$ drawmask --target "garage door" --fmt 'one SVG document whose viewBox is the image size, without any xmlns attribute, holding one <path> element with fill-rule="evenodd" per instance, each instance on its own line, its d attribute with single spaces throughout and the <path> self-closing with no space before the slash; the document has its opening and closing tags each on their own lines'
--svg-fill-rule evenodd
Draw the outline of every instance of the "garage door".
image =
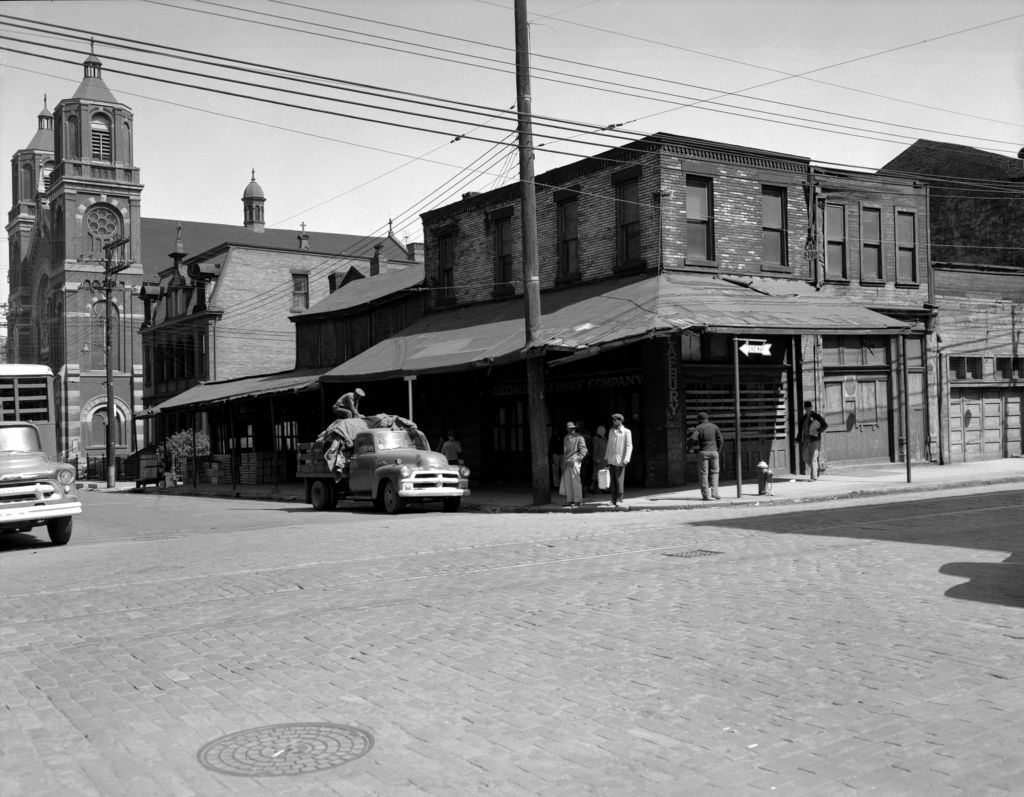
<svg viewBox="0 0 1024 797">
<path fill-rule="evenodd" d="M 980 389 L 951 389 L 950 412 L 950 457 L 952 462 L 965 462 L 1021 455 L 1021 410 L 1024 403 L 1024 391 L 1004 388 L 984 388 Z"/>
</svg>

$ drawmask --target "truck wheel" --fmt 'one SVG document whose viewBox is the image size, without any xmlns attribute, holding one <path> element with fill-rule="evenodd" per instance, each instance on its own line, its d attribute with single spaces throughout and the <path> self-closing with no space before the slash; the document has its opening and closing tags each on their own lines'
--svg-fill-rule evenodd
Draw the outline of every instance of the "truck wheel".
<svg viewBox="0 0 1024 797">
<path fill-rule="evenodd" d="M 312 483 L 310 490 L 310 499 L 314 510 L 320 511 L 333 509 L 336 503 L 336 495 L 333 484 L 326 480 L 318 479 Z"/>
<path fill-rule="evenodd" d="M 455 512 L 459 511 L 461 503 L 461 497 L 448 497 L 442 499 L 443 510 L 447 512 Z"/>
<path fill-rule="evenodd" d="M 389 514 L 396 514 L 401 512 L 405 506 L 405 501 L 398 493 L 393 481 L 389 480 L 384 480 L 381 485 L 380 490 L 382 504 L 385 512 Z"/>
<path fill-rule="evenodd" d="M 69 516 L 49 519 L 46 524 L 49 537 L 52 544 L 56 546 L 65 545 L 70 539 L 72 532 L 72 518 Z"/>
</svg>

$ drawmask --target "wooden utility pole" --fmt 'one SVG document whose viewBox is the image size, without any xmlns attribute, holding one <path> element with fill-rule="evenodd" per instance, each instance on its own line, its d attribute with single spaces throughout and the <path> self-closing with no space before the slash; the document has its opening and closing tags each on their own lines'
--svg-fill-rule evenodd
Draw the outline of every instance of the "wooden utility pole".
<svg viewBox="0 0 1024 797">
<path fill-rule="evenodd" d="M 116 265 L 113 261 L 113 252 L 131 241 L 127 238 L 122 238 L 104 245 L 105 257 L 104 291 L 105 297 L 105 359 L 106 405 L 107 422 L 106 427 L 106 456 L 107 488 L 115 488 L 116 480 L 115 440 L 116 418 L 114 397 L 112 333 L 112 292 L 115 285 L 114 276 L 129 266 L 122 256 Z"/>
<path fill-rule="evenodd" d="M 515 20 L 516 68 L 522 231 L 524 296 L 525 302 L 527 386 L 533 496 L 534 504 L 547 504 L 550 500 L 550 486 L 546 405 L 544 391 L 544 353 L 532 351 L 538 339 L 541 322 L 533 143 L 529 54 L 529 29 L 527 19 L 526 0 L 515 0 L 514 8 Z"/>
</svg>

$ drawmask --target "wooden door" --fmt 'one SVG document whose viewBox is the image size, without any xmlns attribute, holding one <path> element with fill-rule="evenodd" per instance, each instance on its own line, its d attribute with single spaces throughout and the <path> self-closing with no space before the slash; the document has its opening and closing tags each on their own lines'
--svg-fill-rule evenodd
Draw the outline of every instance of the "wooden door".
<svg viewBox="0 0 1024 797">
<path fill-rule="evenodd" d="M 827 461 L 846 461 L 892 459 L 890 420 L 890 397 L 888 375 L 850 374 L 841 376 L 826 376 L 825 381 L 825 405 L 822 412 L 829 425 L 821 447 Z"/>
</svg>

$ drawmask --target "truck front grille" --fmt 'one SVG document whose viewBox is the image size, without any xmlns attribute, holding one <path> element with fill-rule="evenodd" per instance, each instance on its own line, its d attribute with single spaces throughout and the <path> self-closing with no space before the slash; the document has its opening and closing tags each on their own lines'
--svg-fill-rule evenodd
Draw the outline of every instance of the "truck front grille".
<svg viewBox="0 0 1024 797">
<path fill-rule="evenodd" d="M 32 503 L 51 500 L 62 497 L 57 483 L 50 481 L 35 481 L 15 484 L 6 483 L 0 486 L 0 504 Z"/>
<path fill-rule="evenodd" d="M 457 473 L 448 471 L 416 471 L 410 479 L 413 489 L 435 489 L 439 487 L 457 489 L 459 486 L 459 477 Z"/>
</svg>

